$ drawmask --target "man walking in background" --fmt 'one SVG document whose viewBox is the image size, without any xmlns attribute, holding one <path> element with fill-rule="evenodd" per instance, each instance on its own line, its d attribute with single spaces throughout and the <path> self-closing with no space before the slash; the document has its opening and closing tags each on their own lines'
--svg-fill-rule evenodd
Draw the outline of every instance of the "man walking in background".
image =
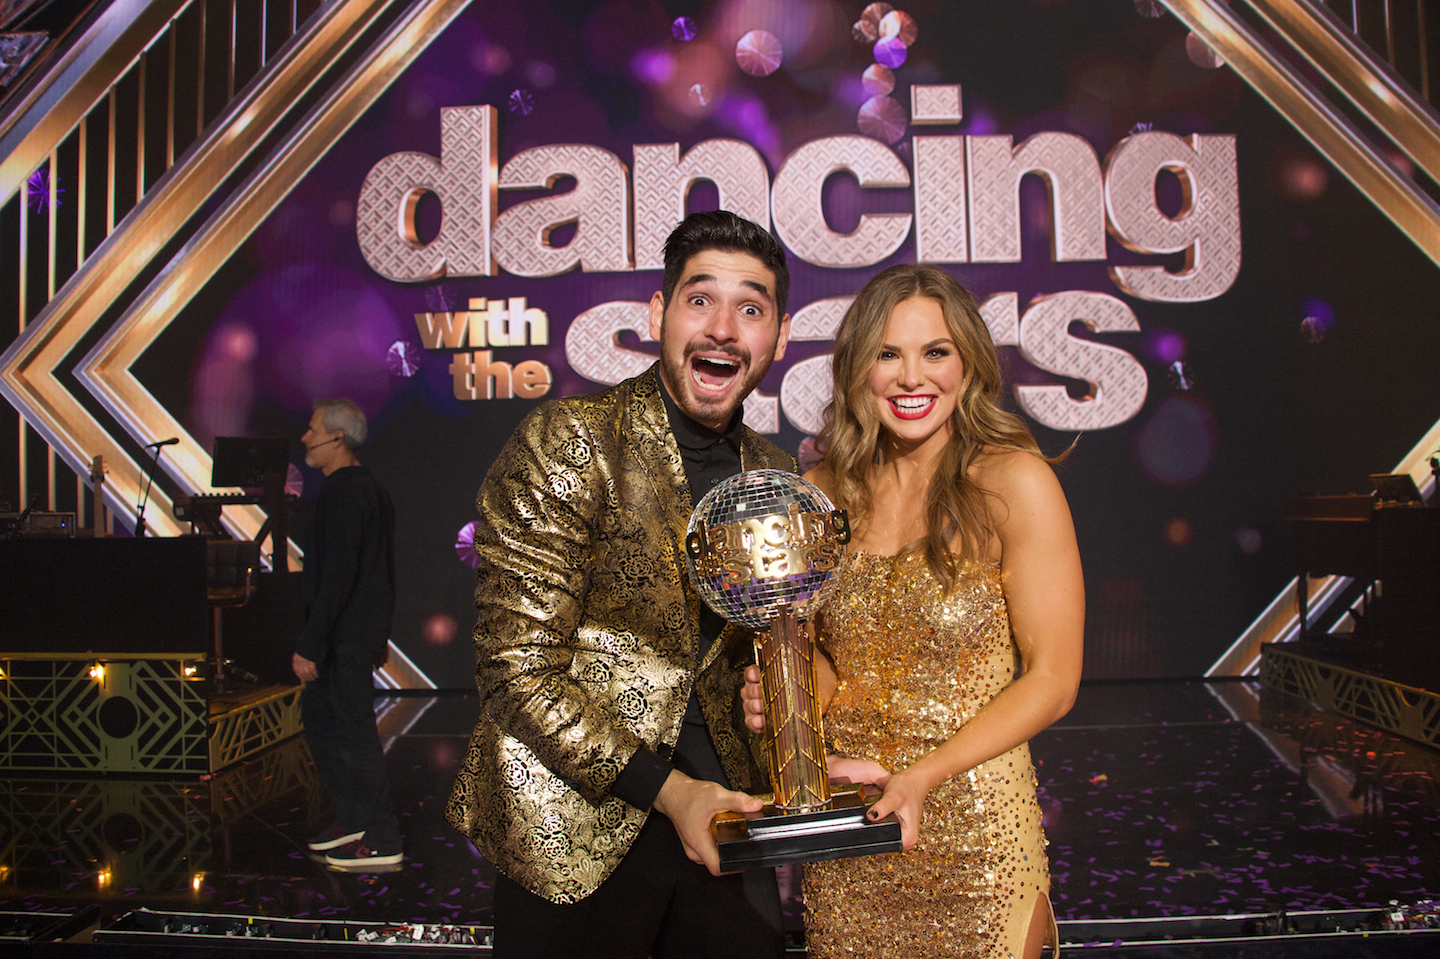
<svg viewBox="0 0 1440 959">
<path fill-rule="evenodd" d="M 395 601 L 393 545 L 394 513 L 390 496 L 357 457 L 367 433 L 366 417 L 357 405 L 348 399 L 318 400 L 303 441 L 307 466 L 320 469 L 325 477 L 304 541 L 303 596 L 306 622 L 292 660 L 295 675 L 307 684 L 300 700 L 304 731 L 320 779 L 335 802 L 335 823 L 308 842 L 308 847 L 334 866 L 358 869 L 398 864 L 403 858 L 399 829 L 384 771 L 384 754 L 375 725 L 373 670 L 387 650 Z"/>
</svg>

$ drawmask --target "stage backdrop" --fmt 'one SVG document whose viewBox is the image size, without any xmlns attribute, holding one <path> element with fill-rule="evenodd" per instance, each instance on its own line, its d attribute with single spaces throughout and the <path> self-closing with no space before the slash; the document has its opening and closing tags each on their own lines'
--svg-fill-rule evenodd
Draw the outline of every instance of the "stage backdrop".
<svg viewBox="0 0 1440 959">
<path fill-rule="evenodd" d="M 1390 471 L 1439 419 L 1440 270 L 1203 43 L 1158 4 L 1128 0 L 875 4 L 821 0 L 679 3 L 484 0 L 457 8 L 406 56 L 382 93 L 295 183 L 133 367 L 137 377 L 207 451 L 214 435 L 300 436 L 315 397 L 353 396 L 371 417 L 363 458 L 395 495 L 400 573 L 395 642 L 440 687 L 471 683 L 474 492 L 514 425 L 545 399 L 597 390 L 646 368 L 653 356 L 644 304 L 659 286 L 662 240 L 686 211 L 727 207 L 772 228 L 791 256 L 792 346 L 745 408 L 747 423 L 802 456 L 828 401 L 830 337 L 850 295 L 884 266 L 918 260 L 942 265 L 977 295 L 1004 360 L 1010 401 L 1049 452 L 1075 449 L 1057 469 L 1075 517 L 1087 578 L 1087 677 L 1198 676 L 1220 657 L 1295 575 L 1280 508 L 1301 491 L 1368 492 L 1367 473 Z M 295 444 L 294 460 L 310 499 L 321 484 Z"/>
</svg>

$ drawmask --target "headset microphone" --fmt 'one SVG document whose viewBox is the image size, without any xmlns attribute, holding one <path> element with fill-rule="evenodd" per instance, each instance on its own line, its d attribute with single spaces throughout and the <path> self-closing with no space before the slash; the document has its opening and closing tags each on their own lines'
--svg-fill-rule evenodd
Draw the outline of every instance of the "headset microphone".
<svg viewBox="0 0 1440 959">
<path fill-rule="evenodd" d="M 312 451 L 316 449 L 332 443 L 339 442 L 344 438 L 342 437 L 336 437 L 323 441 L 312 446 L 307 446 L 304 448 L 308 451 Z"/>
</svg>

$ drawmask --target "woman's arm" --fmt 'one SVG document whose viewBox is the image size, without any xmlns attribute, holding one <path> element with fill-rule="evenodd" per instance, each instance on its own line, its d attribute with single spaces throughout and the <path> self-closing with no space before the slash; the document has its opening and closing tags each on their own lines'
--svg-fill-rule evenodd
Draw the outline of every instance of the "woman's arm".
<svg viewBox="0 0 1440 959">
<path fill-rule="evenodd" d="M 875 820 L 894 810 L 901 822 L 905 848 L 917 841 L 924 798 L 933 787 L 1017 746 L 1065 715 L 1073 705 L 1081 673 L 1084 623 L 1084 586 L 1073 522 L 1062 490 L 1052 470 L 1039 458 L 1023 451 L 989 455 L 976 470 L 975 481 L 990 493 L 999 545 L 1003 584 L 1012 630 L 1021 655 L 1023 672 L 946 742 L 890 778 L 884 794 L 869 812 Z"/>
</svg>

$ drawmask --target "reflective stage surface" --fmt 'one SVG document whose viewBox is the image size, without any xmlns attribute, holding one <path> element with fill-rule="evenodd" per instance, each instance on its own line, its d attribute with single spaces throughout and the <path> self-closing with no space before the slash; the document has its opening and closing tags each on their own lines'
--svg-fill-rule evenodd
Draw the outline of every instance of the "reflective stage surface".
<svg viewBox="0 0 1440 959">
<path fill-rule="evenodd" d="M 1440 895 L 1438 753 L 1245 683 L 1155 682 L 1086 685 L 1072 714 L 1032 742 L 1050 846 L 1054 906 L 1059 920 L 1228 915 L 1279 910 L 1354 909 L 1420 903 Z M 278 917 L 489 925 L 494 869 L 442 818 L 446 798 L 478 709 L 476 697 L 457 694 L 377 700 L 408 858 L 390 872 L 349 875 L 309 859 L 303 841 L 326 816 L 303 739 L 292 740 L 204 782 L 98 777 L 62 779 L 10 776 L 0 786 L 0 911 L 45 912 L 98 904 L 102 926 L 136 908 Z M 797 870 L 782 874 L 789 924 L 801 929 Z"/>
</svg>

